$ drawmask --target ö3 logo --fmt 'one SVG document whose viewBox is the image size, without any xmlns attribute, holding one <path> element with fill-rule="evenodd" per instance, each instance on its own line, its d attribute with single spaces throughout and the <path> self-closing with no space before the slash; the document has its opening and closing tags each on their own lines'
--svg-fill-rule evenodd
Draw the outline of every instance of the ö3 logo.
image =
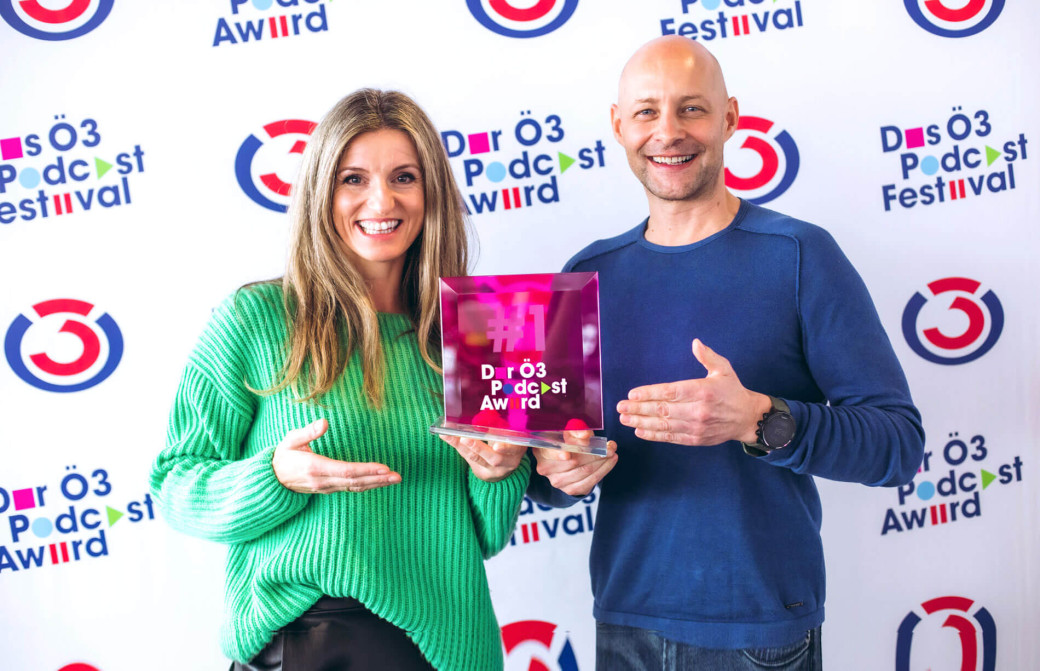
<svg viewBox="0 0 1040 671">
<path fill-rule="evenodd" d="M 240 187 L 252 201 L 275 212 L 285 213 L 288 209 L 288 199 L 291 189 L 292 177 L 287 181 L 278 176 L 278 168 L 283 168 L 283 175 L 290 166 L 279 165 L 290 155 L 301 156 L 306 146 L 306 140 L 317 126 L 314 122 L 294 119 L 271 122 L 263 127 L 267 142 L 252 133 L 239 148 L 235 161 L 235 174 Z M 279 154 L 277 145 L 290 146 L 286 152 Z M 290 167 L 295 171 L 299 162 Z"/>
<path fill-rule="evenodd" d="M 919 26 L 936 35 L 951 38 L 967 37 L 978 33 L 989 27 L 999 16 L 1004 6 L 1004 0 L 968 0 L 966 4 L 962 0 L 953 4 L 962 4 L 960 8 L 950 8 L 947 4 L 951 0 L 904 0 L 907 11 Z"/>
<path fill-rule="evenodd" d="M 761 204 L 771 201 L 786 191 L 794 181 L 799 167 L 799 152 L 790 134 L 785 130 L 772 134 L 773 122 L 760 117 L 741 116 L 734 137 L 744 136 L 739 149 L 746 149 L 758 155 L 760 163 L 755 173 L 748 177 L 740 177 L 727 167 L 725 171 L 725 185 L 738 195 L 755 204 Z M 741 162 L 732 164 L 751 167 L 752 162 L 746 160 L 747 152 L 742 152 L 731 158 Z"/>
<path fill-rule="evenodd" d="M 46 8 L 39 0 L 0 0 L 0 16 L 16 30 L 32 38 L 51 41 L 67 40 L 79 37 L 95 29 L 108 17 L 115 0 L 65 0 L 63 9 Z M 44 3 L 50 6 L 60 3 L 51 2 Z"/>
<path fill-rule="evenodd" d="M 467 6 L 474 17 L 485 27 L 494 32 L 504 36 L 516 38 L 528 38 L 541 36 L 551 32 L 562 26 L 573 15 L 579 0 L 543 0 L 519 2 L 530 6 L 521 8 L 514 6 L 515 0 L 467 0 Z"/>
<path fill-rule="evenodd" d="M 38 319 L 31 319 L 23 314 L 18 316 L 10 326 L 5 337 L 4 348 L 9 365 L 22 380 L 42 390 L 63 393 L 80 391 L 95 386 L 109 377 L 119 364 L 123 351 L 123 338 L 117 323 L 105 312 L 91 321 L 88 316 L 96 309 L 91 303 L 72 299 L 55 299 L 38 303 L 32 307 Z M 67 355 L 72 339 L 80 341 L 79 355 L 73 360 L 64 362 L 53 360 L 47 351 L 59 351 Z M 27 350 L 36 352 L 27 356 L 22 353 Z"/>
<path fill-rule="evenodd" d="M 899 627 L 896 654 L 896 671 L 911 671 L 911 651 L 915 630 L 920 634 L 927 634 L 932 625 L 941 621 L 941 629 L 953 629 L 960 638 L 960 666 L 961 671 L 995 671 L 997 634 L 994 619 L 985 607 L 979 607 L 970 612 L 974 602 L 968 598 L 953 596 L 932 599 L 921 604 L 920 608 L 925 613 L 923 618 L 918 612 L 912 611 L 905 617 Z M 923 621 L 926 625 L 917 629 Z"/>
<path fill-rule="evenodd" d="M 902 319 L 903 334 L 914 353 L 931 362 L 946 365 L 954 365 L 971 362 L 986 354 L 995 345 L 1001 334 L 1004 322 L 1004 313 L 1001 303 L 991 289 L 979 297 L 980 282 L 967 278 L 949 277 L 927 284 L 932 297 L 927 297 L 920 292 L 915 293 L 906 306 Z M 937 322 L 951 313 L 959 312 L 967 318 L 967 325 L 958 335 L 950 336 L 935 326 L 923 329 L 919 327 L 922 312 L 929 313 L 926 321 Z M 940 303 L 936 299 L 943 294 L 953 294 L 953 299 L 947 306 L 947 314 L 939 314 L 927 308 L 930 304 Z"/>
<path fill-rule="evenodd" d="M 553 623 L 534 620 L 511 622 L 501 628 L 503 642 L 507 658 L 507 668 L 519 668 L 511 662 L 517 658 L 530 659 L 527 671 L 579 671 L 574 651 L 568 636 L 562 633 L 554 636 L 558 627 Z M 541 657 L 546 653 L 554 660 L 556 664 L 548 663 Z"/>
</svg>

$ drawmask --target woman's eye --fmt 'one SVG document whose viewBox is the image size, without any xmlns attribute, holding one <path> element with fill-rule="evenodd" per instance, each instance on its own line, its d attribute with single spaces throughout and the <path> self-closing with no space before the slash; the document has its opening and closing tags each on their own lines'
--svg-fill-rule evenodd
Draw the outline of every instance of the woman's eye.
<svg viewBox="0 0 1040 671">
<path fill-rule="evenodd" d="M 401 173 L 394 179 L 399 183 L 408 184 L 413 183 L 418 180 L 415 175 L 411 173 Z"/>
<path fill-rule="evenodd" d="M 361 179 L 359 175 L 348 175 L 343 178 L 343 184 L 361 184 Z"/>
</svg>

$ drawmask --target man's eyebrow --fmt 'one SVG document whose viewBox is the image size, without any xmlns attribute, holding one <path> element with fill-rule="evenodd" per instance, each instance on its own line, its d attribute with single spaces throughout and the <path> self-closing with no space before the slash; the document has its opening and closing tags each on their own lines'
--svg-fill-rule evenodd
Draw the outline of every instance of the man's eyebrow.
<svg viewBox="0 0 1040 671">
<path fill-rule="evenodd" d="M 678 99 L 681 101 L 697 100 L 702 101 L 709 100 L 708 95 L 697 93 L 682 96 Z M 634 100 L 633 102 L 637 104 L 652 104 L 660 101 L 655 97 L 645 97 Z"/>
</svg>

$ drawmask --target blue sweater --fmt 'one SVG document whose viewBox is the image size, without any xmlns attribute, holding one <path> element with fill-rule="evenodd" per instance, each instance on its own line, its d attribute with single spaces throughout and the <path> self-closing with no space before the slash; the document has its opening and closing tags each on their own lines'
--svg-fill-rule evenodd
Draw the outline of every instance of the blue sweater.
<svg viewBox="0 0 1040 671">
<path fill-rule="evenodd" d="M 902 371 L 862 280 L 826 230 L 743 201 L 730 226 L 690 246 L 664 247 L 644 240 L 645 221 L 625 234 L 590 245 L 567 263 L 566 271 L 599 271 L 605 428 L 602 433 L 618 443 L 619 463 L 603 481 L 590 559 L 595 616 L 599 621 L 656 630 L 666 637 L 702 647 L 733 648 L 777 646 L 793 642 L 824 620 L 825 582 L 821 504 L 812 476 L 889 487 L 912 480 L 923 457 L 923 429 Z M 702 377 L 707 373 L 690 352 L 695 337 L 729 360 L 745 388 L 786 399 L 798 428 L 791 445 L 760 458 L 749 456 L 737 441 L 704 448 L 644 441 L 617 420 L 616 404 L 636 386 Z M 543 477 L 533 477 L 529 492 L 536 501 L 562 507 L 578 500 L 553 489 Z"/>
</svg>

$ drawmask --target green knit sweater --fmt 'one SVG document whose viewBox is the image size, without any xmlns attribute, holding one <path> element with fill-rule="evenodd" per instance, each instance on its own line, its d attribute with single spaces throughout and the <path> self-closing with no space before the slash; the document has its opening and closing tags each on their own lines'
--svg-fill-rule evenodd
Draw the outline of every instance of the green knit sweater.
<svg viewBox="0 0 1040 671">
<path fill-rule="evenodd" d="M 266 284 L 239 291 L 218 308 L 187 363 L 171 412 L 166 449 L 156 458 L 150 485 L 165 519 L 179 531 L 228 544 L 222 650 L 231 658 L 246 663 L 265 646 L 276 630 L 297 618 L 323 595 L 356 598 L 377 615 L 403 629 L 437 670 L 482 671 L 503 668 L 501 641 L 482 560 L 500 551 L 511 538 L 531 467 L 526 457 L 515 472 L 497 484 L 479 480 L 458 453 L 427 430 L 443 409 L 433 391 L 441 391 L 441 378 L 422 360 L 410 322 L 405 315 L 378 314 L 387 370 L 383 408 L 373 411 L 364 397 L 362 370 L 357 354 L 321 404 L 294 402 L 289 391 L 263 396 L 247 389 L 271 389 L 284 360 L 287 335 L 280 285 Z M 280 485 L 271 466 L 274 449 L 288 431 L 325 417 L 329 430 L 310 445 L 316 453 L 344 461 L 382 463 L 402 475 L 402 483 L 359 493 L 299 494 Z"/>
</svg>

